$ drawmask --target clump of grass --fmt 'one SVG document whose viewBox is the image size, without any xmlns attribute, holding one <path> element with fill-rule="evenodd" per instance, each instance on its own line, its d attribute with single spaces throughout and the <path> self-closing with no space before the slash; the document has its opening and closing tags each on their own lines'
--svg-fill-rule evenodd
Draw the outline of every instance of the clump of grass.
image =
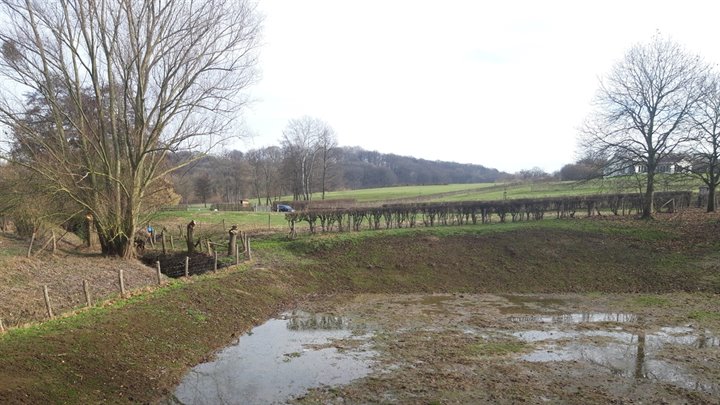
<svg viewBox="0 0 720 405">
<path fill-rule="evenodd" d="M 643 307 L 662 307 L 667 306 L 671 303 L 667 298 L 651 295 L 644 295 L 633 298 L 633 302 L 636 304 Z"/>
<path fill-rule="evenodd" d="M 700 310 L 696 311 L 693 311 L 687 316 L 691 319 L 698 321 L 715 321 L 720 320 L 720 312 L 710 311 L 705 311 Z"/>
<path fill-rule="evenodd" d="M 199 323 L 202 323 L 207 321 L 208 319 L 208 315 L 203 312 L 199 310 L 192 308 L 191 308 L 187 310 L 187 314 L 195 321 Z"/>
</svg>

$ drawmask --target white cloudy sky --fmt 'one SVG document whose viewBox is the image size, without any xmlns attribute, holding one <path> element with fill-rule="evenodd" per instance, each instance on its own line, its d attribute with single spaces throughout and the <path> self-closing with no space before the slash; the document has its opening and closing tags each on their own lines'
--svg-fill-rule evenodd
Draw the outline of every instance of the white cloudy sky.
<svg viewBox="0 0 720 405">
<path fill-rule="evenodd" d="M 277 144 L 289 119 L 307 115 L 325 119 L 335 130 L 341 145 L 438 160 L 480 164 L 510 172 L 537 166 L 549 172 L 575 160 L 577 129 L 590 111 L 590 103 L 598 85 L 598 80 L 635 43 L 648 41 L 657 30 L 713 63 L 720 60 L 720 25 L 715 23 L 720 11 L 720 1 L 470 1 L 369 0 L 357 1 L 319 0 L 259 0 L 259 9 L 264 15 L 264 37 L 260 57 L 261 79 L 250 91 L 255 100 L 244 117 L 254 139 L 231 146 L 243 150 Z"/>
</svg>

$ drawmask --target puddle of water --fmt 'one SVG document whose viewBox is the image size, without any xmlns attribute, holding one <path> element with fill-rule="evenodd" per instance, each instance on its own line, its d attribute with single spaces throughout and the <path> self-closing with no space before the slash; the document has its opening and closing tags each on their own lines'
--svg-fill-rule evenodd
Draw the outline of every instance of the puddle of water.
<svg viewBox="0 0 720 405">
<path fill-rule="evenodd" d="M 422 305 L 442 305 L 446 303 L 450 302 L 454 300 L 454 296 L 444 295 L 427 295 L 429 296 L 422 297 L 419 303 Z"/>
<path fill-rule="evenodd" d="M 542 297 L 530 295 L 500 295 L 512 305 L 508 306 L 504 306 L 499 308 L 500 313 L 505 314 L 544 314 L 558 312 L 558 308 L 563 306 L 567 303 L 563 300 L 555 298 Z"/>
<path fill-rule="evenodd" d="M 238 343 L 223 350 L 216 356 L 216 360 L 196 366 L 185 376 L 168 402 L 178 404 L 238 403 L 249 404 L 285 403 L 288 399 L 302 394 L 310 388 L 325 385 L 335 386 L 344 384 L 368 374 L 371 370 L 375 353 L 367 349 L 367 344 L 362 343 L 356 348 L 337 350 L 332 344 L 332 340 L 350 338 L 349 321 L 339 316 L 307 314 L 301 311 L 283 315 L 283 319 L 271 319 L 239 339 Z M 357 337 L 366 342 L 369 336 Z"/>
<path fill-rule="evenodd" d="M 709 347 L 720 347 L 720 339 L 707 332 L 684 327 L 676 328 L 666 327 L 652 334 L 641 333 L 635 334 L 623 331 L 568 331 L 550 330 L 546 331 L 534 330 L 522 331 L 511 333 L 517 338 L 526 342 L 546 342 L 540 349 L 520 357 L 523 361 L 535 362 L 581 361 L 606 370 L 612 374 L 635 379 L 648 379 L 676 385 L 687 389 L 698 390 L 713 394 L 720 394 L 720 383 L 696 376 L 680 365 L 656 358 L 665 345 L 681 345 L 701 349 Z M 600 342 L 592 342 L 598 337 L 610 339 L 600 339 Z"/>
<path fill-rule="evenodd" d="M 690 351 L 710 349 L 713 354 L 720 346 L 720 336 L 688 326 L 655 328 L 644 333 L 635 332 L 640 323 L 636 315 L 629 313 L 565 313 L 568 308 L 564 300 L 534 296 L 458 296 L 436 295 L 375 296 L 365 297 L 366 301 L 356 301 L 352 319 L 331 314 L 286 313 L 282 319 L 270 320 L 239 340 L 238 344 L 219 352 L 216 361 L 197 366 L 184 379 L 169 404 L 239 403 L 282 403 L 305 393 L 307 389 L 324 385 L 339 386 L 368 375 L 375 364 L 375 352 L 368 350 L 370 335 L 353 336 L 352 331 L 382 330 L 390 336 L 416 332 L 444 333 L 450 328 L 485 339 L 512 336 L 538 349 L 517 358 L 519 362 L 572 362 L 570 366 L 602 371 L 625 379 L 624 384 L 634 384 L 639 380 L 672 385 L 720 396 L 719 382 L 693 373 L 683 355 Z M 374 371 L 381 373 L 403 372 L 398 364 Z M 497 317 L 497 308 L 513 315 Z M 486 322 L 484 317 L 493 317 L 500 323 Z M 380 401 L 393 402 L 393 397 L 379 397 Z M 349 338 L 353 341 L 336 342 L 332 340 Z"/>
<path fill-rule="evenodd" d="M 551 315 L 533 315 L 513 316 L 509 318 L 512 322 L 527 323 L 547 323 L 568 324 L 591 323 L 611 322 L 618 323 L 628 323 L 637 322 L 638 319 L 637 315 L 626 313 L 571 313 L 573 314 Z"/>
</svg>

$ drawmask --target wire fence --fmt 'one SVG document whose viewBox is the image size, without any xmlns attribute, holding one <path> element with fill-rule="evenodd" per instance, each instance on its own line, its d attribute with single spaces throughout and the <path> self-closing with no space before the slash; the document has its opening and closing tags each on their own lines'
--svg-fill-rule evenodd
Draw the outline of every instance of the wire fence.
<svg viewBox="0 0 720 405">
<path fill-rule="evenodd" d="M 40 289 L 36 287 L 20 289 L 10 289 L 8 294 L 18 294 L 14 302 L 22 301 L 21 305 L 13 307 L 6 306 L 0 314 L 0 333 L 11 327 L 19 327 L 25 324 L 50 319 L 109 300 L 126 298 L 153 286 L 161 286 L 167 282 L 169 278 L 182 278 L 203 274 L 238 265 L 252 259 L 250 236 L 243 232 L 237 232 L 237 238 L 233 249 L 229 249 L 229 240 L 223 240 L 221 236 L 224 223 L 202 225 L 200 235 L 196 244 L 203 249 L 187 255 L 185 235 L 173 234 L 165 228 L 158 235 L 153 232 L 146 238 L 147 245 L 139 259 L 155 271 L 119 269 L 115 272 L 104 271 L 104 279 L 78 279 L 72 274 L 57 274 L 65 279 L 51 280 Z M 34 234 L 28 245 L 27 258 L 54 254 L 63 235 L 58 236 L 53 230 L 42 234 Z M 122 261 L 118 261 L 118 265 L 122 268 Z"/>
</svg>

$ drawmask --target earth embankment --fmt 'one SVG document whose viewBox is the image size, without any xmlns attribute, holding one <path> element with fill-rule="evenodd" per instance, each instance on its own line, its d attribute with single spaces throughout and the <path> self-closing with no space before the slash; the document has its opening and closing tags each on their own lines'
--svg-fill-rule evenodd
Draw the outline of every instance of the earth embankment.
<svg viewBox="0 0 720 405">
<path fill-rule="evenodd" d="M 0 338 L 0 358 L 4 359 L 0 377 L 0 403 L 43 403 L 152 402 L 166 395 L 189 367 L 200 362 L 250 328 L 299 301 L 327 295 L 366 292 L 420 293 L 425 292 L 529 292 L 654 293 L 659 294 L 697 292 L 715 294 L 720 291 L 717 251 L 718 221 L 704 216 L 691 224 L 688 220 L 620 223 L 615 221 L 545 221 L 541 224 L 509 224 L 437 230 L 382 232 L 347 235 L 327 235 L 291 241 L 278 237 L 256 242 L 254 263 L 186 281 L 174 281 L 165 288 L 29 328 L 10 331 Z"/>
</svg>

